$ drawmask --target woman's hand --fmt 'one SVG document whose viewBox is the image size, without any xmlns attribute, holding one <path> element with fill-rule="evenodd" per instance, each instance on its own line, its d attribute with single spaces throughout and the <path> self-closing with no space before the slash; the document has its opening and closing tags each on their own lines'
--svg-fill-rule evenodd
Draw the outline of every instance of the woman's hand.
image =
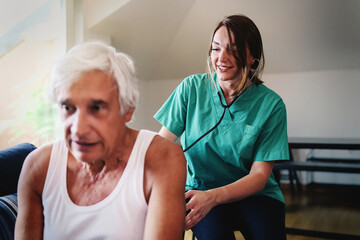
<svg viewBox="0 0 360 240">
<path fill-rule="evenodd" d="M 194 226 L 209 213 L 212 208 L 219 204 L 227 203 L 241 200 L 254 194 L 262 190 L 268 180 L 272 170 L 274 163 L 273 161 L 269 162 L 263 161 L 255 161 L 252 166 L 249 174 L 242 178 L 230 184 L 218 188 L 207 190 L 208 191 L 190 190 L 185 193 L 185 199 L 190 199 L 186 205 L 186 211 L 190 211 L 185 219 L 185 231 L 191 228 Z"/>
<path fill-rule="evenodd" d="M 213 207 L 217 205 L 216 200 L 216 196 L 210 191 L 189 190 L 185 194 L 185 199 L 190 199 L 186 205 L 186 211 L 190 211 L 187 215 L 185 219 L 185 230 L 189 230 L 190 229 L 194 226 L 208 214 Z"/>
</svg>

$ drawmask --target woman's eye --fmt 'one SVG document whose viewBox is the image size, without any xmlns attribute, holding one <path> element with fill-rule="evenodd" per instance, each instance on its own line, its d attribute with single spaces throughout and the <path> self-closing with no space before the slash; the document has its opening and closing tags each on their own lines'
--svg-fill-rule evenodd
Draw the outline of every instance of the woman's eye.
<svg viewBox="0 0 360 240">
<path fill-rule="evenodd" d="M 213 48 L 210 50 L 215 51 L 219 51 L 219 48 Z"/>
</svg>

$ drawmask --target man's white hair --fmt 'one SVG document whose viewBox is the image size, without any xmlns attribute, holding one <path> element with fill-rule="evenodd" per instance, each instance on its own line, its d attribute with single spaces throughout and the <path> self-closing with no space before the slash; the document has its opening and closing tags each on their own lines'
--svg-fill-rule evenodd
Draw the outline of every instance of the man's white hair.
<svg viewBox="0 0 360 240">
<path fill-rule="evenodd" d="M 49 97 L 52 102 L 57 102 L 57 91 L 60 87 L 72 85 L 83 73 L 98 70 L 111 75 L 114 79 L 118 89 L 119 101 L 121 107 L 120 114 L 125 114 L 130 110 L 134 110 L 138 102 L 139 94 L 133 61 L 129 56 L 121 52 L 117 52 L 115 48 L 100 42 L 87 42 L 76 45 L 71 49 L 53 65 L 50 75 L 49 93 Z"/>
</svg>

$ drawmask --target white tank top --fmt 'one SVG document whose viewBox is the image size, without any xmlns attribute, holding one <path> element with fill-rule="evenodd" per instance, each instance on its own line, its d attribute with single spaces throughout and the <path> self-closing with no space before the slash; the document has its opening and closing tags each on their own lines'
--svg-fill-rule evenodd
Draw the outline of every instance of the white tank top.
<svg viewBox="0 0 360 240">
<path fill-rule="evenodd" d="M 68 150 L 63 139 L 59 140 L 54 143 L 52 151 L 42 197 L 44 209 L 44 239 L 59 240 L 69 239 L 76 240 L 94 240 L 143 239 L 146 215 L 148 206 L 144 194 L 143 182 L 145 154 L 152 140 L 156 133 L 145 130 L 141 130 L 138 135 L 123 174 L 114 190 L 103 200 L 93 205 L 87 206 L 79 206 L 73 203 L 68 194 L 66 183 L 66 175 Z"/>
</svg>

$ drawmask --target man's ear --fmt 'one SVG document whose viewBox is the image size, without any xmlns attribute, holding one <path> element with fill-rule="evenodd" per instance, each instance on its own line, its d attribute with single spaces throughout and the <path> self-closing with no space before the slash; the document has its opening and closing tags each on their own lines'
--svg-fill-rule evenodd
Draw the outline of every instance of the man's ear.
<svg viewBox="0 0 360 240">
<path fill-rule="evenodd" d="M 132 118 L 133 113 L 135 109 L 134 108 L 130 108 L 124 115 L 124 118 L 125 122 L 130 122 Z"/>
</svg>

